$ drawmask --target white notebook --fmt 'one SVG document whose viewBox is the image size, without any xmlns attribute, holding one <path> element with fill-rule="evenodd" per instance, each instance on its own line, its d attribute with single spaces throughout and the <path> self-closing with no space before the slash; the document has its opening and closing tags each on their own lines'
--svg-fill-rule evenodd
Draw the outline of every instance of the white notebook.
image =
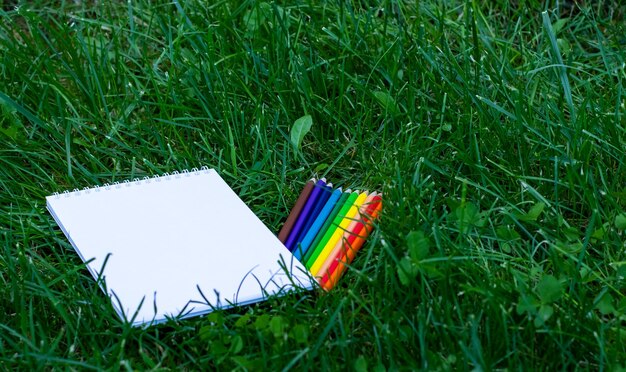
<svg viewBox="0 0 626 372">
<path fill-rule="evenodd" d="M 239 198 L 213 169 L 204 169 L 191 171 L 53 195 L 46 197 L 48 209 L 94 277 L 103 279 L 104 287 L 120 317 L 136 325 L 162 322 L 169 317 L 189 317 L 209 312 L 214 309 L 247 304 L 263 300 L 269 295 L 286 293 L 296 288 L 312 289 L 312 282 L 307 271 L 273 234 Z"/>
</svg>

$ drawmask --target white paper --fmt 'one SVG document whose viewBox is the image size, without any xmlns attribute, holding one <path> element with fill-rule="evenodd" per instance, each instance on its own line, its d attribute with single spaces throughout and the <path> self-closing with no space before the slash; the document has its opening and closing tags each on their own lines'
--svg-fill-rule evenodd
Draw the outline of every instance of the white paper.
<svg viewBox="0 0 626 372">
<path fill-rule="evenodd" d="M 92 260 L 87 266 L 95 279 L 102 275 L 113 304 L 120 316 L 137 325 L 165 321 L 166 317 L 191 316 L 209 312 L 214 307 L 224 308 L 234 304 L 245 304 L 263 300 L 267 294 L 286 293 L 296 287 L 311 288 L 312 284 L 306 270 L 228 186 L 214 170 L 204 170 L 161 177 L 47 197 L 47 207 L 84 262 Z M 106 267 L 101 270 L 107 256 Z M 137 310 L 142 300 L 144 304 Z"/>
</svg>

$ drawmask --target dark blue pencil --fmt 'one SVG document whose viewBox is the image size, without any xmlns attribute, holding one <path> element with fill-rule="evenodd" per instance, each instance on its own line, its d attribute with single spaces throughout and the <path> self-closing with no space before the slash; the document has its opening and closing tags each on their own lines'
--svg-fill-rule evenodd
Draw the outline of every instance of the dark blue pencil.
<svg viewBox="0 0 626 372">
<path fill-rule="evenodd" d="M 323 187 L 321 191 L 317 201 L 310 214 L 305 222 L 304 226 L 298 235 L 295 240 L 294 251 L 302 241 L 304 237 L 307 233 L 322 209 L 325 205 L 332 193 L 332 183 L 328 183 L 327 185 Z"/>
<path fill-rule="evenodd" d="M 301 212 L 296 221 L 290 233 L 285 245 L 290 251 L 293 251 L 296 244 L 296 240 L 300 233 L 312 211 L 315 206 L 321 192 L 326 184 L 325 179 L 320 179 L 315 185 Z"/>
</svg>

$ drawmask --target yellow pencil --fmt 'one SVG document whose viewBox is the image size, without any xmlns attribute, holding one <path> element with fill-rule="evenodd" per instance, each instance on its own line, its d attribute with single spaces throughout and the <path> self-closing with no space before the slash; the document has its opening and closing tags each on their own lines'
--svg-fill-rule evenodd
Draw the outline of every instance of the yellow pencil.
<svg viewBox="0 0 626 372">
<path fill-rule="evenodd" d="M 348 212 L 342 220 L 340 224 L 336 229 L 329 240 L 326 244 L 317 258 L 314 262 L 310 269 L 311 274 L 315 277 L 317 276 L 321 267 L 328 257 L 330 252 L 341 238 L 346 229 L 355 218 L 361 206 L 367 197 L 369 192 L 366 191 L 359 194 L 354 203 L 350 208 Z"/>
<path fill-rule="evenodd" d="M 322 280 L 322 284 L 325 290 L 329 290 L 333 288 L 346 269 L 346 265 L 350 264 L 373 229 L 373 222 L 378 216 L 382 208 L 382 203 L 379 198 L 376 208 L 371 214 L 371 216 L 365 218 L 366 222 L 363 228 L 357 237 L 352 242 L 348 244 L 348 248 L 341 258 L 337 258 L 336 261 L 337 265 L 333 268 L 332 264 L 329 270 L 330 272 L 330 278 L 325 274 Z"/>
<path fill-rule="evenodd" d="M 318 269 L 319 276 L 325 275 L 333 260 L 334 259 L 350 237 L 352 235 L 354 235 L 354 230 L 356 226 L 363 222 L 363 214 L 372 200 L 377 194 L 376 192 L 369 194 L 365 200 L 361 205 L 356 216 L 350 223 L 343 233 L 341 237 L 330 251 L 319 270 Z"/>
</svg>

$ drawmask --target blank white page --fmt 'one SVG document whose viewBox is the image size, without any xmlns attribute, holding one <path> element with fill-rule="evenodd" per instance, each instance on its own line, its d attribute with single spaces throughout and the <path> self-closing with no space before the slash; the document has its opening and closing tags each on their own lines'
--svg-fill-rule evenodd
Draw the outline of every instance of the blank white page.
<svg viewBox="0 0 626 372">
<path fill-rule="evenodd" d="M 119 315 L 135 325 L 165 321 L 167 316 L 193 316 L 235 304 L 241 305 L 262 300 L 269 294 L 283 294 L 297 287 L 311 289 L 312 284 L 306 270 L 231 189 L 213 169 L 194 171 L 62 194 L 47 197 L 47 207 L 75 249 L 96 279 L 102 274 L 109 295 Z"/>
</svg>

